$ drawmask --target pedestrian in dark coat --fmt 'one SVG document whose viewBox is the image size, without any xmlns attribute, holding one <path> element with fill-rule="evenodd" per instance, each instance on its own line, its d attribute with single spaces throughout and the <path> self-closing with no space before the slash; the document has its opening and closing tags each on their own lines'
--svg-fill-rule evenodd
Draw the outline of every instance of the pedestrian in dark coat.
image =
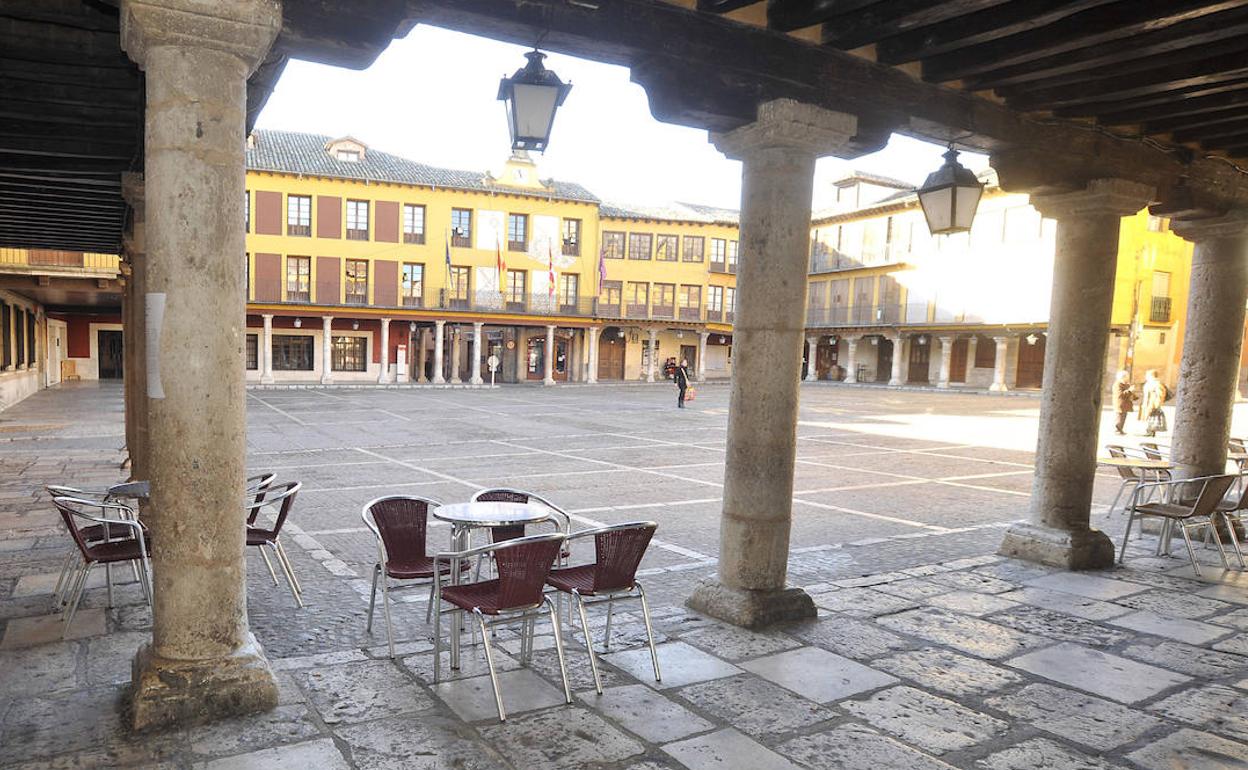
<svg viewBox="0 0 1248 770">
<path fill-rule="evenodd" d="M 1134 403 L 1137 397 L 1127 371 L 1123 370 L 1118 372 L 1114 385 L 1114 398 L 1116 415 L 1115 432 L 1119 435 L 1126 435 L 1124 430 L 1127 417 L 1133 411 Z"/>
<path fill-rule="evenodd" d="M 684 408 L 689 382 L 689 378 L 687 368 L 687 361 L 682 359 L 673 372 L 673 380 L 678 389 L 678 408 Z"/>
</svg>

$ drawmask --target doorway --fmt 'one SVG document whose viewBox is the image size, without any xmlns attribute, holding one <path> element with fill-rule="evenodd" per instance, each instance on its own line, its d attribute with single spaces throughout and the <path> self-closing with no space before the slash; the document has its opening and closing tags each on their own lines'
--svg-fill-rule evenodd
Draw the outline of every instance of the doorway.
<svg viewBox="0 0 1248 770">
<path fill-rule="evenodd" d="M 99 379 L 121 379 L 123 375 L 123 352 L 122 331 L 97 331 L 99 374 Z"/>
<path fill-rule="evenodd" d="M 932 345 L 927 343 L 926 338 L 915 338 L 909 346 L 908 377 L 908 383 L 925 384 L 930 383 L 930 353 Z"/>
<path fill-rule="evenodd" d="M 530 380 L 544 380 L 546 347 L 546 338 L 540 337 L 530 337 L 527 344 L 526 359 L 526 378 Z M 568 367 L 569 337 L 555 337 L 555 357 L 552 368 L 552 376 L 555 381 L 566 382 L 568 378 Z"/>
<path fill-rule="evenodd" d="M 838 344 L 834 342 L 832 343 L 820 343 L 816 348 L 816 378 L 822 380 L 830 378 L 830 374 L 838 364 Z"/>
<path fill-rule="evenodd" d="M 887 383 L 891 380 L 894 352 L 894 343 L 890 338 L 879 337 L 878 344 L 877 365 L 875 379 L 876 383 Z"/>
<path fill-rule="evenodd" d="M 63 346 L 65 324 L 49 321 L 47 328 L 48 337 L 47 344 L 47 365 L 46 369 L 47 383 L 50 386 L 61 382 L 61 364 L 64 355 Z"/>
<path fill-rule="evenodd" d="M 952 344 L 951 361 L 950 382 L 955 383 L 965 383 L 966 381 L 969 347 L 969 339 L 964 337 L 955 339 Z"/>
<path fill-rule="evenodd" d="M 1020 340 L 1018 348 L 1018 359 L 1016 373 L 1016 388 L 1038 389 L 1042 387 L 1046 341 L 1046 335 L 1040 334 L 1034 334 Z"/>
<path fill-rule="evenodd" d="M 618 327 L 607 327 L 601 334 L 598 347 L 598 366 L 597 379 L 602 380 L 624 380 L 626 340 L 620 336 Z"/>
<path fill-rule="evenodd" d="M 680 345 L 680 360 L 687 361 L 687 370 L 691 377 L 696 375 L 697 370 L 697 351 L 698 349 L 696 345 Z"/>
</svg>

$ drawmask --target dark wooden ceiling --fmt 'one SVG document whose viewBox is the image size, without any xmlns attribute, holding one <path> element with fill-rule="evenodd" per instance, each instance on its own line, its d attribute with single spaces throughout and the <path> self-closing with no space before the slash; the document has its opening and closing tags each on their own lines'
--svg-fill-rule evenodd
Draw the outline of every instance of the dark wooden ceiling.
<svg viewBox="0 0 1248 770">
<path fill-rule="evenodd" d="M 910 71 L 928 82 L 999 99 L 1009 107 L 1026 114 L 1086 121 L 1126 135 L 1146 136 L 1185 147 L 1197 153 L 1248 159 L 1248 0 L 769 0 L 697 0 L 697 9 L 760 23 L 781 32 L 799 32 L 830 47 Z"/>
</svg>

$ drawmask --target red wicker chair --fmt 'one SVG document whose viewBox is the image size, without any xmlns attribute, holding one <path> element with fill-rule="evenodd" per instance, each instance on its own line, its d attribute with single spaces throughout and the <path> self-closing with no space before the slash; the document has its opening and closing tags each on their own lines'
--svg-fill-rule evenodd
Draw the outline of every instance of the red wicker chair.
<svg viewBox="0 0 1248 770">
<path fill-rule="evenodd" d="M 262 506 L 279 505 L 277 515 L 272 528 L 257 527 L 250 523 L 246 527 L 246 546 L 260 547 L 263 556 L 265 548 L 272 550 L 287 579 L 292 595 L 300 608 L 304 606 L 301 587 L 294 573 L 292 565 L 279 539 L 281 531 L 289 515 L 301 486 L 301 482 L 288 482 L 274 486 L 268 487 L 263 495 L 256 494 L 257 499 L 247 504 L 248 512 L 247 521 L 254 522 Z M 277 582 L 270 563 L 269 569 L 275 583 Z M 269 563 L 266 557 L 264 562 Z"/>
<path fill-rule="evenodd" d="M 545 606 L 550 619 L 561 669 L 566 703 L 572 703 L 558 613 L 554 604 L 543 590 L 552 567 L 565 542 L 566 537 L 559 532 L 513 539 L 459 552 L 440 553 L 435 558 L 435 564 L 446 563 L 447 569 L 435 571 L 435 600 L 438 610 L 434 616 L 434 682 L 439 682 L 441 668 L 441 614 L 450 613 L 453 625 L 461 623 L 461 613 L 471 612 L 478 620 L 500 721 L 506 721 L 506 713 L 499 687 L 490 640 L 489 626 L 502 622 L 520 620 L 523 624 L 521 660 L 527 662 L 531 656 L 532 625 Z M 441 575 L 483 553 L 493 556 L 499 577 L 481 582 L 443 586 Z M 458 635 L 453 629 L 451 645 L 451 669 L 459 667 Z M 451 608 L 442 610 L 442 602 L 452 604 Z"/>
<path fill-rule="evenodd" d="M 133 517 L 133 512 L 128 506 L 96 500 L 67 497 L 54 497 L 53 501 L 81 557 L 81 563 L 69 581 L 67 597 L 69 602 L 64 622 L 63 636 L 67 636 L 86 585 L 90 570 L 98 564 L 108 565 L 125 562 L 137 563 L 139 581 L 150 606 L 152 597 L 148 558 L 150 539 L 145 526 Z M 91 540 L 85 535 L 96 528 L 102 528 L 106 535 L 105 540 Z M 119 532 L 129 532 L 128 536 L 120 537 Z M 111 601 L 111 582 L 109 589 Z"/>
<path fill-rule="evenodd" d="M 471 502 L 507 502 L 525 504 L 535 503 L 550 509 L 556 528 L 566 536 L 570 530 L 570 515 L 550 501 L 534 493 L 512 488 L 488 488 L 476 492 L 470 497 Z M 496 543 L 526 536 L 527 530 L 524 524 L 510 526 L 492 527 L 490 533 L 491 542 Z M 566 545 L 560 554 L 560 559 L 565 560 L 571 555 Z M 480 575 L 481 559 L 477 559 L 477 579 Z"/>
<path fill-rule="evenodd" d="M 648 605 L 643 587 L 636 580 L 637 569 L 657 527 L 655 522 L 631 522 L 576 532 L 568 540 L 594 537 L 596 556 L 595 563 L 552 570 L 546 584 L 561 592 L 570 594 L 578 610 L 598 694 L 602 694 L 602 684 L 586 610 L 588 603 L 607 603 L 607 620 L 604 637 L 604 650 L 609 646 L 611 621 L 616 600 L 640 598 L 656 681 L 662 681 Z M 586 597 L 597 597 L 595 602 L 587 602 Z"/>
<path fill-rule="evenodd" d="M 371 633 L 379 578 L 382 586 L 383 606 L 391 658 L 395 655 L 389 596 L 389 591 L 415 587 L 414 584 L 390 586 L 391 579 L 402 581 L 429 580 L 430 594 L 426 617 L 429 623 L 434 602 L 434 559 L 426 554 L 428 511 L 441 504 L 438 500 L 409 496 L 388 496 L 369 501 L 362 510 L 361 516 L 365 524 L 376 537 L 378 546 L 378 562 L 374 565 L 367 626 L 367 630 Z M 463 564 L 460 569 L 467 569 L 469 565 Z"/>
</svg>

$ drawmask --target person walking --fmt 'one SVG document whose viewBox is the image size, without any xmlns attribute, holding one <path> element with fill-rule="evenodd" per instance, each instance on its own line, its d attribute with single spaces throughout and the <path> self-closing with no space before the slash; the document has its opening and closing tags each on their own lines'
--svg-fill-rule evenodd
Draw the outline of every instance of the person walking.
<svg viewBox="0 0 1248 770">
<path fill-rule="evenodd" d="M 1165 385 L 1158 379 L 1156 370 L 1147 370 L 1137 417 L 1146 424 L 1146 436 L 1151 437 L 1155 436 L 1157 432 L 1164 432 L 1168 429 L 1162 406 L 1169 395 Z"/>
<path fill-rule="evenodd" d="M 685 408 L 686 395 L 689 383 L 687 367 L 687 361 L 682 359 L 679 364 L 674 368 L 673 375 L 673 380 L 678 390 L 678 408 Z"/>
<path fill-rule="evenodd" d="M 1126 370 L 1120 370 L 1117 374 L 1114 385 L 1114 395 L 1116 416 L 1115 431 L 1117 435 L 1125 435 L 1124 427 L 1128 416 L 1133 410 L 1137 397 L 1130 379 L 1129 374 Z"/>
</svg>

